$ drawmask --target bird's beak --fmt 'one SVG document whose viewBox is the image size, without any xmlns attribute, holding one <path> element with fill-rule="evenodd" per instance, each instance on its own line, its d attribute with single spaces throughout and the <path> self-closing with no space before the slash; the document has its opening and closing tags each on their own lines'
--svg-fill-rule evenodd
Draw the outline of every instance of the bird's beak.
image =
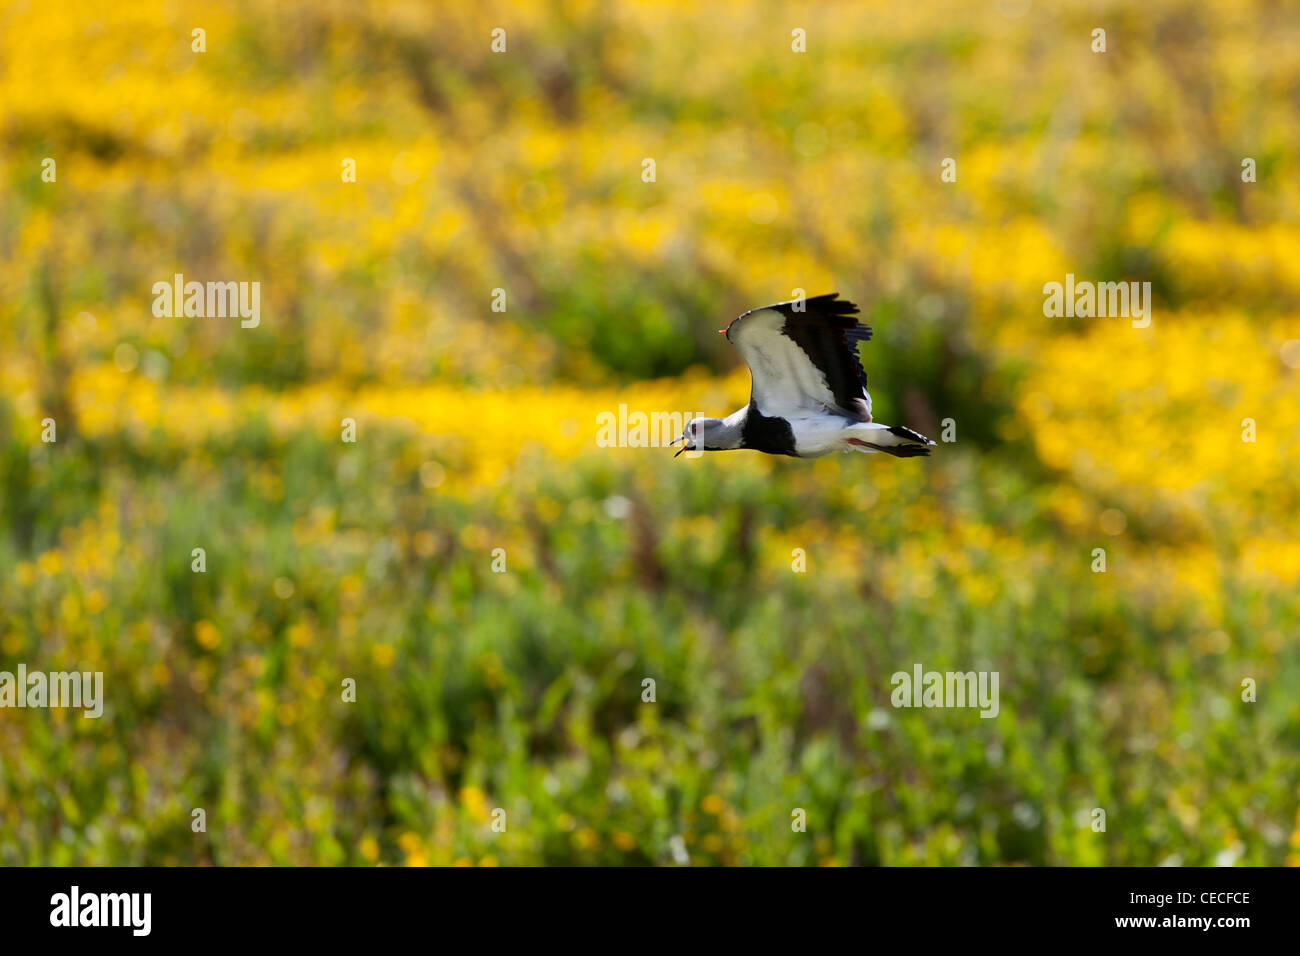
<svg viewBox="0 0 1300 956">
<path fill-rule="evenodd" d="M 728 330 L 724 328 L 725 329 L 721 329 L 717 330 L 719 333 L 724 335 L 726 334 Z"/>
<path fill-rule="evenodd" d="M 687 446 L 685 444 L 673 455 L 674 459 L 687 450 Z"/>
</svg>

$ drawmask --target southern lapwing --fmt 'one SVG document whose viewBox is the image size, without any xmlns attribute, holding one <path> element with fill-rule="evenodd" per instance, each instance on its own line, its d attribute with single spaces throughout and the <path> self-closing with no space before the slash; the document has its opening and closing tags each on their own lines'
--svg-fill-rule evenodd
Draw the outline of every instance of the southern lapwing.
<svg viewBox="0 0 1300 956">
<path fill-rule="evenodd" d="M 928 456 L 934 441 L 908 428 L 873 423 L 866 376 L 857 353 L 857 343 L 871 339 L 871 329 L 856 320 L 857 306 L 833 293 L 751 309 L 720 331 L 739 349 L 751 371 L 752 386 L 749 404 L 724 418 L 694 418 L 685 424 L 681 449 L 710 451 L 745 448 L 773 454 L 812 459 L 836 450 L 885 453 L 898 457 Z"/>
</svg>

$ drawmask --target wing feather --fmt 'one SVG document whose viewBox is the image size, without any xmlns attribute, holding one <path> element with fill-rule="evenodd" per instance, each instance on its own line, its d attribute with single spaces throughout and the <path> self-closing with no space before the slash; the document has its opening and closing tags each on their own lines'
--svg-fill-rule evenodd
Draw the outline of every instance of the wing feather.
<svg viewBox="0 0 1300 956">
<path fill-rule="evenodd" d="M 802 311 L 798 310 L 799 299 L 750 310 L 735 319 L 727 329 L 727 338 L 739 349 L 750 368 L 752 381 L 751 400 L 764 415 L 793 419 L 832 412 L 863 422 L 871 422 L 871 406 L 866 376 L 857 352 L 858 342 L 870 340 L 871 330 L 854 317 L 859 310 L 855 303 L 839 299 L 836 292 L 802 300 Z"/>
</svg>

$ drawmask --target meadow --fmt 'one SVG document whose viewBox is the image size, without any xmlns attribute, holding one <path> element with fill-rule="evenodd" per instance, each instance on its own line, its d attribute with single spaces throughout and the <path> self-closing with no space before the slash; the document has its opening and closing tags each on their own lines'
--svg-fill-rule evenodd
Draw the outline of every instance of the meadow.
<svg viewBox="0 0 1300 956">
<path fill-rule="evenodd" d="M 1277 2 L 850 3 L 388 2 L 68 3 L 10 2 L 0 13 L 0 666 L 104 672 L 104 714 L 0 708 L 0 864 L 369 865 L 1300 865 L 1300 13 Z M 674 460 L 667 449 L 598 444 L 600 416 L 630 410 L 727 414 L 748 398 L 748 372 L 717 330 L 739 312 L 802 291 L 856 300 L 876 335 L 861 348 L 878 419 L 944 438 L 928 460 L 851 455 L 802 462 L 734 451 Z M 894 708 L 890 675 L 914 668 L 999 673 L 1000 710 Z M 1044 314 L 1044 285 L 1067 278 L 1152 283 L 1152 321 Z M 261 320 L 155 315 L 153 285 L 186 279 L 260 282 Z"/>
</svg>

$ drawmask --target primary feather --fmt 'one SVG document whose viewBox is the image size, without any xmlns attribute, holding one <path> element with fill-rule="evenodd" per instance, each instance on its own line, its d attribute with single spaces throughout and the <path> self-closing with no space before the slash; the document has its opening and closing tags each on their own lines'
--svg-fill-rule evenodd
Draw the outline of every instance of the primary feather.
<svg viewBox="0 0 1300 956">
<path fill-rule="evenodd" d="M 870 340 L 872 330 L 854 317 L 859 310 L 855 303 L 839 299 L 837 292 L 800 300 L 793 300 L 750 310 L 733 321 L 727 329 L 727 339 L 737 346 L 750 368 L 752 380 L 751 400 L 764 414 L 790 419 L 831 410 L 861 422 L 871 422 L 871 406 L 866 375 L 857 352 L 857 342 Z"/>
</svg>

